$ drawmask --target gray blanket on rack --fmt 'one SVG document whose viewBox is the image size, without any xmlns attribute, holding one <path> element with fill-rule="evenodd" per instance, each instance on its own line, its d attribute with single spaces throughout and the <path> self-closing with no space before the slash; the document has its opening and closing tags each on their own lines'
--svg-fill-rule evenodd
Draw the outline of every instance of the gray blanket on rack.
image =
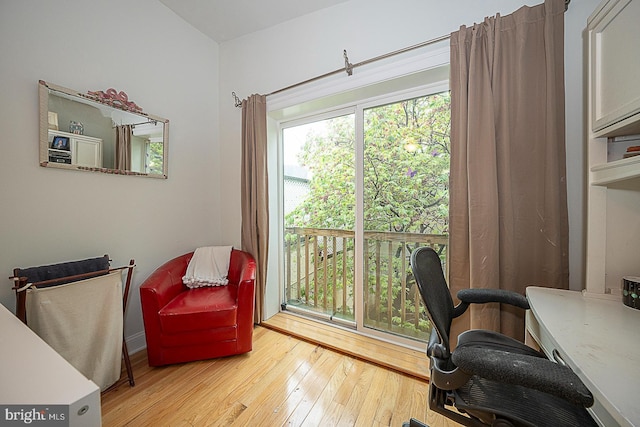
<svg viewBox="0 0 640 427">
<path fill-rule="evenodd" d="M 73 261 L 55 264 L 19 269 L 16 276 L 21 277 L 27 277 L 27 283 L 31 283 L 44 281 L 93 272 L 109 269 L 109 260 L 107 256 L 93 258 L 77 261 Z M 73 280 L 63 279 L 59 281 L 43 286 L 44 287 L 54 286 L 84 279 L 85 278 L 80 278 Z"/>
</svg>

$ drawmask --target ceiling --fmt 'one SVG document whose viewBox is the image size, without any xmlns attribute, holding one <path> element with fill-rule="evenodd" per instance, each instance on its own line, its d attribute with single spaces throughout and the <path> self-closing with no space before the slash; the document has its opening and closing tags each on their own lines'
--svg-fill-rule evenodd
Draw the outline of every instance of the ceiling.
<svg viewBox="0 0 640 427">
<path fill-rule="evenodd" d="M 215 41 L 219 43 L 246 35 L 313 12 L 344 2 L 349 0 L 192 0 L 159 0 L 165 5 L 191 25 Z"/>
</svg>

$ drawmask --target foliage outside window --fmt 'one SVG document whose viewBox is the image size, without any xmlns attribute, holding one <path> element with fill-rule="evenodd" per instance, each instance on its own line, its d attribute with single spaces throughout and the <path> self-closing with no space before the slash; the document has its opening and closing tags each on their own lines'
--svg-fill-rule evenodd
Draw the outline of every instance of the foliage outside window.
<svg viewBox="0 0 640 427">
<path fill-rule="evenodd" d="M 164 153 L 163 155 L 164 146 L 162 142 L 149 142 L 147 146 L 147 159 L 146 172 L 153 174 L 163 174 L 163 163 Z"/>
</svg>

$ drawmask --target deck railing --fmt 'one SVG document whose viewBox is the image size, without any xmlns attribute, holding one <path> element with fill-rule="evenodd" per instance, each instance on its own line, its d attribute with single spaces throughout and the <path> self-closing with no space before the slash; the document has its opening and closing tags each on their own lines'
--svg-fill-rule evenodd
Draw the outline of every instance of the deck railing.
<svg viewBox="0 0 640 427">
<path fill-rule="evenodd" d="M 373 328 L 421 339 L 427 339 L 430 327 L 422 306 L 422 301 L 409 265 L 411 251 L 420 246 L 431 246 L 439 252 L 446 272 L 448 252 L 448 235 L 364 231 L 364 269 L 363 274 L 364 324 Z M 285 296 L 287 305 L 304 309 L 326 317 L 353 322 L 355 309 L 354 274 L 355 232 L 346 230 L 293 227 L 285 229 Z"/>
</svg>

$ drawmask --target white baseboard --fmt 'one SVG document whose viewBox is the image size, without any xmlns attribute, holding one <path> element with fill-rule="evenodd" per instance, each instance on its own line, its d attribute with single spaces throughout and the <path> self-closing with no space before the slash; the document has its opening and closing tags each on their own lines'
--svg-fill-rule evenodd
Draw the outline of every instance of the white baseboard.
<svg viewBox="0 0 640 427">
<path fill-rule="evenodd" d="M 144 331 L 142 331 L 125 338 L 127 345 L 127 349 L 129 354 L 131 355 L 140 351 L 146 348 L 146 339 Z"/>
</svg>

